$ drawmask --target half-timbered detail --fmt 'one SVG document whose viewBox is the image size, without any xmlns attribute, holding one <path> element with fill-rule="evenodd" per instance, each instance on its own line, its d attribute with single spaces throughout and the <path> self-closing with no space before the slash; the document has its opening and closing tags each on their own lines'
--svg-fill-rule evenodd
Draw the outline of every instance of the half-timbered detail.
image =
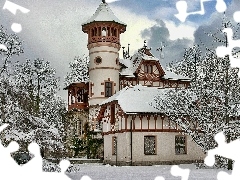
<svg viewBox="0 0 240 180">
<path fill-rule="evenodd" d="M 89 123 L 92 129 L 102 133 L 104 140 L 104 163 L 123 165 L 145 165 L 158 164 L 181 163 L 188 163 L 203 159 L 205 155 L 190 137 L 181 135 L 182 131 L 180 127 L 166 116 L 166 112 L 156 109 L 150 105 L 156 95 L 163 95 L 172 88 L 188 88 L 191 79 L 166 70 L 160 63 L 159 59 L 153 56 L 149 48 L 145 45 L 137 51 L 134 55 L 130 56 L 129 51 L 125 53 L 124 59 L 119 59 L 120 41 L 120 34 L 126 32 L 126 24 L 120 21 L 113 13 L 106 2 L 104 0 L 99 6 L 95 13 L 89 20 L 82 24 L 82 31 L 88 34 L 88 44 L 90 64 L 88 69 L 90 82 L 87 84 L 79 84 L 79 87 L 73 84 L 69 87 L 69 110 L 74 108 L 81 109 L 86 101 L 85 93 L 88 93 L 88 103 L 84 105 L 89 106 Z M 77 122 L 74 129 L 78 129 L 81 125 Z M 196 124 L 192 123 L 192 127 L 197 128 Z M 77 134 L 81 134 L 80 130 Z"/>
<path fill-rule="evenodd" d="M 171 121 L 165 114 L 165 112 L 157 110 L 150 105 L 150 103 L 156 94 L 161 95 L 172 89 L 170 88 L 149 87 L 140 85 L 130 87 L 126 87 L 104 101 L 100 106 L 100 110 L 97 119 L 103 124 L 102 132 L 104 136 L 104 159 L 106 163 L 114 164 L 117 155 L 118 164 L 125 165 L 129 165 L 130 162 L 135 165 L 141 164 L 141 165 L 171 163 L 172 161 L 181 163 L 192 162 L 196 160 L 203 159 L 205 155 L 189 137 L 181 135 L 182 132 L 180 127 L 176 123 Z M 118 141 L 118 145 L 122 150 L 118 150 L 116 155 L 112 154 L 112 148 L 108 145 L 113 143 L 112 137 L 117 137 Z"/>
<path fill-rule="evenodd" d="M 190 79 L 186 77 L 179 75 L 177 75 L 164 69 L 161 65 L 158 59 L 153 56 L 150 51 L 145 45 L 144 47 L 138 50 L 138 52 L 131 57 L 127 59 L 122 59 L 120 60 L 120 64 L 122 67 L 120 73 L 120 89 L 122 89 L 127 86 L 140 84 L 144 86 L 157 87 L 165 88 L 168 87 L 176 88 L 177 87 L 186 87 L 190 84 Z"/>
</svg>

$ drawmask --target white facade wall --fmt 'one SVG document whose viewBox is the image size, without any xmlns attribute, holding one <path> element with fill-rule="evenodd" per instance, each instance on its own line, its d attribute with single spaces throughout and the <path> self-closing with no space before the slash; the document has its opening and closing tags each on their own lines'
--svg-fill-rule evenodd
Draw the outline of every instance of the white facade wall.
<svg viewBox="0 0 240 180">
<path fill-rule="evenodd" d="M 106 99 L 108 98 L 104 96 L 106 95 L 101 93 L 105 91 L 105 85 L 101 83 L 103 83 L 106 81 L 112 81 L 115 86 L 113 86 L 113 94 L 118 91 L 119 91 L 119 64 L 115 62 L 119 55 L 118 54 L 118 48 L 106 46 L 102 46 L 98 47 L 94 47 L 89 50 L 90 60 L 90 65 L 89 69 L 90 71 L 89 73 L 90 81 L 89 93 L 90 92 L 89 98 L 90 96 L 89 103 L 90 105 L 94 105 L 99 104 Z M 101 57 L 102 61 L 101 63 L 97 64 L 95 62 L 95 58 L 97 57 Z M 95 93 L 92 95 L 91 97 L 91 93 Z M 90 85 L 93 84 L 93 86 Z"/>
<path fill-rule="evenodd" d="M 203 160 L 205 157 L 205 155 L 201 149 L 193 142 L 189 136 L 186 136 L 187 144 L 186 142 L 187 148 L 187 154 L 183 154 L 179 155 L 175 154 L 175 136 L 180 134 L 179 133 L 167 132 L 132 132 L 132 160 L 133 164 L 144 164 L 144 162 L 158 162 L 179 162 L 190 161 Z M 131 162 L 131 132 L 126 132 L 124 133 L 120 133 L 105 135 L 104 138 L 104 160 L 113 164 L 115 164 L 116 160 L 116 155 L 113 155 L 112 137 L 117 136 L 117 161 L 121 163 L 127 163 Z M 144 155 L 144 136 L 150 136 L 156 136 L 156 155 Z"/>
<path fill-rule="evenodd" d="M 169 129 L 173 130 L 178 128 L 176 123 L 172 123 L 172 128 L 169 127 L 169 119 L 166 117 L 158 116 L 156 120 L 153 115 L 149 116 L 146 115 L 141 118 L 138 116 L 129 116 L 125 122 L 125 117 L 117 115 L 118 113 L 119 105 L 115 104 L 115 124 L 111 125 L 110 120 L 111 113 L 110 108 L 110 104 L 104 112 L 103 124 L 104 142 L 104 161 L 108 163 L 115 164 L 116 162 L 116 155 L 113 155 L 113 137 L 117 137 L 117 161 L 122 165 L 131 163 L 131 131 L 130 127 L 131 121 L 133 118 L 132 135 L 132 163 L 146 165 L 143 163 L 149 162 L 153 163 L 170 162 L 176 161 L 177 162 L 191 161 L 202 160 L 204 159 L 205 155 L 195 142 L 193 142 L 190 136 L 186 136 L 186 150 L 187 154 L 176 155 L 175 150 L 175 135 L 182 135 L 177 132 L 153 132 L 156 131 L 168 131 Z M 144 136 L 155 136 L 156 142 L 156 155 L 144 155 Z"/>
</svg>

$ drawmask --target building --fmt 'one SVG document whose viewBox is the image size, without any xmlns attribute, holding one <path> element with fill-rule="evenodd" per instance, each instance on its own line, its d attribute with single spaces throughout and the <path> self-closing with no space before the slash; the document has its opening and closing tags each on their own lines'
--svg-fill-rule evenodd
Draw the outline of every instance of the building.
<svg viewBox="0 0 240 180">
<path fill-rule="evenodd" d="M 99 6 L 93 16 L 86 22 L 82 24 L 82 28 L 83 32 L 88 34 L 88 45 L 90 61 L 89 72 L 90 81 L 87 83 L 82 83 L 73 84 L 68 88 L 70 100 L 69 108 L 84 109 L 86 104 L 89 109 L 89 120 L 94 130 L 101 130 L 104 140 L 104 163 L 123 165 L 141 165 L 162 164 L 183 163 L 195 162 L 197 160 L 203 160 L 204 154 L 196 144 L 187 136 L 181 135 L 181 130 L 176 123 L 170 121 L 164 113 L 157 110 L 150 105 L 155 95 L 163 93 L 171 88 L 186 87 L 191 83 L 189 78 L 177 75 L 164 69 L 161 65 L 159 59 L 153 56 L 150 50 L 145 45 L 139 49 L 137 53 L 130 57 L 128 52 L 124 52 L 124 59 L 119 59 L 120 41 L 120 34 L 125 32 L 127 25 L 119 20 L 111 10 L 107 3 L 104 0 Z M 77 89 L 73 90 L 75 86 L 87 87 L 80 94 L 88 93 L 88 102 L 78 101 L 79 94 Z"/>
</svg>

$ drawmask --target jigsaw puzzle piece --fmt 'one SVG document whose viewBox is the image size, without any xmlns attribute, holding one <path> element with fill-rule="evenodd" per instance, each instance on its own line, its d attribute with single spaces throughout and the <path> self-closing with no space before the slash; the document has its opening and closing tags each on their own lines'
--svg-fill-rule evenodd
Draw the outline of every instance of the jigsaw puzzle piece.
<svg viewBox="0 0 240 180">
<path fill-rule="evenodd" d="M 234 20 L 238 23 L 240 22 L 240 11 L 236 11 L 233 15 Z"/>
<path fill-rule="evenodd" d="M 238 154 L 239 154 L 240 144 L 240 140 L 238 139 L 233 141 L 229 143 L 226 143 L 226 139 L 222 131 L 215 136 L 215 139 L 218 144 L 218 147 L 214 148 L 216 149 L 209 150 L 205 159 L 205 164 L 209 166 L 213 166 L 215 162 L 215 155 L 224 156 L 222 157 L 228 158 L 234 160 L 234 163 L 232 173 L 231 175 L 225 172 L 219 172 L 218 177 L 218 179 L 230 179 L 228 180 L 235 179 L 239 179 L 240 175 L 240 170 L 239 172 L 240 166 L 240 158 Z"/>
<path fill-rule="evenodd" d="M 175 17 L 179 19 L 181 22 L 185 22 L 186 18 L 190 15 L 194 15 L 198 14 L 201 15 L 205 14 L 204 2 L 210 1 L 212 0 L 200 0 L 200 9 L 199 11 L 187 12 L 188 5 L 186 1 L 182 0 L 181 0 L 177 2 L 176 3 L 176 9 L 178 10 L 178 14 L 175 14 Z M 223 1 L 225 0 L 217 0 L 216 6 L 215 7 L 218 12 L 222 13 L 226 11 L 227 7 L 225 2 Z"/>
<path fill-rule="evenodd" d="M 161 176 L 158 176 L 153 180 L 164 180 L 166 179 Z"/>
<path fill-rule="evenodd" d="M 187 10 L 187 2 L 185 1 L 179 1 L 177 2 L 176 3 L 176 9 L 178 10 L 178 14 L 175 14 L 175 17 L 179 19 L 181 22 L 185 22 L 186 19 L 188 15 Z"/>
<path fill-rule="evenodd" d="M 79 180 L 92 180 L 89 176 L 85 175 Z M 163 179 L 156 179 L 159 180 L 165 180 Z"/>
<path fill-rule="evenodd" d="M 3 147 L 0 140 L 0 158 L 2 163 L 0 163 L 0 173 L 1 177 L 5 177 L 5 179 L 18 179 L 20 172 L 21 174 L 21 168 L 20 170 L 19 166 L 14 160 L 11 156 L 11 153 L 17 151 L 19 149 L 19 145 L 15 142 L 14 141 L 9 144 L 7 148 Z"/>
<path fill-rule="evenodd" d="M 181 178 L 181 180 L 188 180 L 190 172 L 190 169 L 183 169 L 181 168 L 177 165 L 173 165 L 171 168 L 171 173 L 172 175 L 177 177 L 180 176 Z"/>
<path fill-rule="evenodd" d="M 68 177 L 65 173 L 70 164 L 71 163 L 67 160 L 62 160 L 59 164 L 61 171 L 61 173 L 57 172 L 42 172 L 41 178 L 47 180 L 45 179 L 50 180 L 54 179 L 63 180 L 70 180 L 72 179 Z"/>
<path fill-rule="evenodd" d="M 227 7 L 225 2 L 223 1 L 225 0 L 217 0 L 216 6 L 215 7 L 218 12 L 222 13 L 226 11 Z"/>
<path fill-rule="evenodd" d="M 42 158 L 40 154 L 40 148 L 38 144 L 34 142 L 33 142 L 29 144 L 28 149 L 30 153 L 34 155 L 34 157 L 27 163 L 23 165 L 22 166 L 22 170 L 25 171 L 29 171 L 33 173 L 31 174 L 37 174 L 42 172 Z"/>
<path fill-rule="evenodd" d="M 230 62 L 232 67 L 239 67 L 240 69 L 240 59 L 234 57 L 232 52 L 233 48 L 239 47 L 240 49 L 240 40 L 233 40 L 233 32 L 231 28 L 226 28 L 221 31 L 224 33 L 226 33 L 228 45 L 227 47 L 225 46 L 220 46 L 216 48 L 216 52 L 217 56 L 222 58 L 226 56 L 227 55 L 229 55 Z M 240 71 L 239 72 L 240 74 Z"/>
</svg>

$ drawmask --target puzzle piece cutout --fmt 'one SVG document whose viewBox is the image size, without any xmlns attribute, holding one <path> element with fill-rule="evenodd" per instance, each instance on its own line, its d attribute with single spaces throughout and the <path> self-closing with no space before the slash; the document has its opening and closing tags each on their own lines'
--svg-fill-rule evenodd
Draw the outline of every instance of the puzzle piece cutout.
<svg viewBox="0 0 240 180">
<path fill-rule="evenodd" d="M 187 12 L 188 5 L 186 1 L 182 0 L 177 2 L 176 3 L 176 7 L 178 11 L 178 14 L 175 14 L 175 17 L 179 19 L 181 22 L 185 22 L 186 18 L 190 15 L 194 15 L 198 14 L 201 15 L 205 14 L 204 2 L 210 1 L 212 0 L 200 0 L 200 10 L 198 11 L 191 12 Z M 225 0 L 215 0 L 217 1 L 216 3 L 216 7 L 215 7 L 217 11 L 221 13 L 225 11 L 226 11 L 227 7 L 225 2 L 223 1 Z"/>
<path fill-rule="evenodd" d="M 240 144 L 240 140 L 238 139 L 233 141 L 229 143 L 226 143 L 226 140 L 224 135 L 223 132 L 221 132 L 216 135 L 215 136 L 215 140 L 218 144 L 218 147 L 214 148 L 216 149 L 209 150 L 206 157 L 204 161 L 207 166 L 213 166 L 215 162 L 215 155 L 223 156 L 223 157 L 231 159 L 235 161 L 233 167 L 232 174 L 228 174 L 228 173 L 222 171 L 218 173 L 218 177 L 217 175 L 218 180 L 235 180 L 239 179 L 240 175 L 240 170 L 239 172 L 240 166 L 240 158 L 239 154 Z"/>
<path fill-rule="evenodd" d="M 3 10 L 5 10 L 5 9 L 9 11 L 13 14 L 16 15 L 17 11 L 18 10 L 25 14 L 29 12 L 30 10 L 21 6 L 18 5 L 7 0 L 6 1 L 3 7 Z M 13 23 L 11 27 L 12 30 L 16 33 L 18 33 L 22 31 L 22 27 L 21 24 L 17 23 Z M 0 44 L 0 50 L 6 51 L 8 50 L 6 46 L 4 44 Z"/>
<path fill-rule="evenodd" d="M 240 22 L 240 11 L 235 11 L 237 12 L 234 12 L 233 16 L 234 20 L 238 23 Z"/>
<path fill-rule="evenodd" d="M 21 6 L 11 2 L 7 0 L 6 1 L 3 7 L 3 10 L 7 9 L 9 11 L 13 14 L 16 15 L 17 11 L 18 10 L 25 14 L 29 12 L 30 10 L 25 8 Z M 13 23 L 11 27 L 11 28 L 14 32 L 18 33 L 22 31 L 22 27 L 21 24 L 15 23 Z"/>
<path fill-rule="evenodd" d="M 21 6 L 11 2 L 7 0 L 6 1 L 3 7 L 3 10 L 7 9 L 9 11 L 13 14 L 16 15 L 17 11 L 18 10 L 25 14 L 29 12 L 30 10 Z M 17 23 L 13 23 L 11 27 L 11 28 L 14 32 L 18 33 L 22 31 L 22 27 L 21 24 Z"/>
<path fill-rule="evenodd" d="M 226 46 L 220 46 L 216 48 L 216 52 L 217 56 L 222 58 L 226 56 L 227 55 L 229 55 L 230 62 L 232 67 L 240 67 L 240 59 L 237 58 L 233 56 L 232 52 L 233 48 L 240 47 L 240 40 L 233 40 L 233 32 L 231 28 L 226 28 L 221 31 L 225 33 L 226 33 L 227 37 L 228 44 L 227 48 Z M 239 72 L 240 74 L 240 71 Z"/>
<path fill-rule="evenodd" d="M 171 168 L 171 174 L 176 177 L 181 177 L 181 180 L 188 180 L 190 172 L 190 169 L 183 169 L 181 168 L 177 165 L 173 165 Z M 165 180 L 165 178 L 161 176 L 157 176 L 154 180 Z"/>
<path fill-rule="evenodd" d="M 0 166 L 0 173 L 1 179 L 11 179 L 9 180 L 19 179 L 30 180 L 35 179 L 54 180 L 52 179 L 65 180 L 71 180 L 65 173 L 70 164 L 71 163 L 67 160 L 62 160 L 60 163 L 61 173 L 53 172 L 43 172 L 42 169 L 42 158 L 40 154 L 40 148 L 38 144 L 36 143 L 31 143 L 28 147 L 29 152 L 33 154 L 34 154 L 34 158 L 31 159 L 28 163 L 21 166 L 19 166 L 11 156 L 11 153 L 17 151 L 19 147 L 19 145 L 15 142 L 11 142 L 6 149 L 0 142 L 0 157 L 1 161 Z M 88 176 L 84 176 L 80 179 L 83 180 L 92 180 Z M 3 124 L 5 125 L 0 126 L 0 132 L 7 127 L 7 124 Z"/>
</svg>

